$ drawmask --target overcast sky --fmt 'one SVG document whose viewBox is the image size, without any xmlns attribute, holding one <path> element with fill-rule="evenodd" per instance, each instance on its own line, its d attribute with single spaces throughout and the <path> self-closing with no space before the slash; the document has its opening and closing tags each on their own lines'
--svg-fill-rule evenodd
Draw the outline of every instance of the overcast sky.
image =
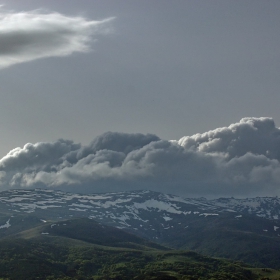
<svg viewBox="0 0 280 280">
<path fill-rule="evenodd" d="M 0 165 L 2 188 L 17 187 L 83 185 L 87 191 L 113 190 L 117 180 L 122 187 L 117 190 L 144 187 L 159 190 L 160 179 L 167 169 L 170 176 L 164 182 L 178 177 L 177 190 L 173 191 L 171 182 L 161 190 L 184 195 L 190 192 L 196 195 L 242 195 L 242 187 L 248 183 L 250 187 L 244 194 L 280 194 L 278 168 L 280 156 L 279 136 L 280 116 L 280 77 L 280 1 L 238 0 L 173 0 L 150 1 L 104 0 L 10 0 L 1 2 L 0 17 L 0 126 L 1 130 Z M 97 155 L 104 147 L 95 148 L 96 142 L 109 138 L 117 143 L 118 148 L 111 148 L 112 155 Z M 171 158 L 149 158 L 149 152 L 155 150 L 178 155 Z M 247 173 L 232 163 L 234 158 L 251 162 Z M 141 154 L 137 159 L 133 158 L 134 168 L 125 166 L 133 151 Z M 34 160 L 38 146 L 41 152 L 43 165 L 37 166 Z M 217 175 L 203 178 L 203 184 L 199 179 L 203 168 Z M 75 176 L 68 170 L 61 179 L 56 172 L 75 166 Z M 94 168 L 97 177 L 79 177 L 81 173 L 92 174 Z M 193 161 L 189 161 L 189 152 L 195 153 Z M 240 120 L 245 117 L 268 118 Z M 251 148 L 254 142 L 260 143 L 259 147 Z M 198 192 L 192 192 L 198 185 L 202 186 Z M 89 165 L 88 155 L 95 156 Z M 168 166 L 172 161 L 179 169 Z M 28 157 L 30 150 L 34 152 L 32 159 Z M 102 134 L 108 131 L 119 132 L 114 134 Z M 107 168 L 98 166 L 107 161 Z M 227 132 L 217 137 L 217 131 Z M 261 130 L 258 134 L 253 134 L 254 129 Z M 138 167 L 147 160 L 147 166 Z M 195 171 L 190 170 L 194 160 Z M 267 170 L 256 171 L 261 166 Z M 75 160 L 69 160 L 75 152 Z M 221 147 L 214 141 L 223 142 Z M 57 153 L 57 157 L 53 158 L 51 153 Z M 240 140 L 240 145 L 231 144 Z M 122 170 L 113 169 L 122 165 Z M 84 169 L 78 171 L 77 164 Z M 94 182 L 96 187 L 89 188 Z M 236 191 L 231 191 L 234 184 Z M 173 142 L 161 140 L 178 140 Z M 239 183 L 229 183 L 235 180 Z"/>
</svg>

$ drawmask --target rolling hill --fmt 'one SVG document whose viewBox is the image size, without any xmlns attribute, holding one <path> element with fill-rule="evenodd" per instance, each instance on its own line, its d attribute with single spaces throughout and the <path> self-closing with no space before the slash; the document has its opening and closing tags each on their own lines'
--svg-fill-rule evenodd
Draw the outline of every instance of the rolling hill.
<svg viewBox="0 0 280 280">
<path fill-rule="evenodd" d="M 36 226 L 0 240 L 0 279 L 20 280 L 39 279 L 58 280 L 75 279 L 105 279 L 133 279 L 137 280 L 162 279 L 178 280 L 189 279 L 221 279 L 248 280 L 261 279 L 268 276 L 275 280 L 279 275 L 277 271 L 265 269 L 253 269 L 242 263 L 208 257 L 189 251 L 181 251 L 171 250 L 115 228 L 103 225 L 90 219 L 82 218 L 62 221 L 55 223 L 47 222 L 42 225 Z"/>
</svg>

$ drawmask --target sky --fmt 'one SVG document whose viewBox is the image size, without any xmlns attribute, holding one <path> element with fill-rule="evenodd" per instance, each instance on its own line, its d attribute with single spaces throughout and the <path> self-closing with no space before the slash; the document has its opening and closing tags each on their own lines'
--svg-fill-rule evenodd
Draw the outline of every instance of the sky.
<svg viewBox="0 0 280 280">
<path fill-rule="evenodd" d="M 279 77 L 280 59 L 280 2 L 271 0 L 265 1 L 253 0 L 177 0 L 173 1 L 79 0 L 10 0 L 0 2 L 0 124 L 1 134 L 0 157 L 0 189 L 45 187 L 81 192 L 120 191 L 134 189 L 149 189 L 186 196 L 249 196 L 266 195 L 271 196 L 280 194 L 280 111 Z"/>
</svg>

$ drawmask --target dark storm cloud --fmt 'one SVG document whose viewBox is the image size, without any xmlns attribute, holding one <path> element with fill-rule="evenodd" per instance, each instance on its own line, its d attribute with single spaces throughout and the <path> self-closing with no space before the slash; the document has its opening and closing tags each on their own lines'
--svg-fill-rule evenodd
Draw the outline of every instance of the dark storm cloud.
<svg viewBox="0 0 280 280">
<path fill-rule="evenodd" d="M 275 126 L 274 121 L 270 118 L 244 118 L 240 122 L 204 133 L 191 136 L 186 136 L 177 141 L 170 141 L 162 140 L 154 135 L 115 133 L 109 132 L 97 137 L 89 146 L 81 146 L 70 141 L 62 140 L 52 143 L 45 143 L 27 144 L 22 148 L 16 148 L 0 160 L 1 182 L 2 188 L 13 187 L 46 187 L 59 188 L 86 192 L 109 191 L 117 191 L 143 188 L 183 195 L 226 196 L 233 195 L 238 196 L 279 195 L 280 173 L 279 157 L 280 153 L 280 129 Z"/>
<path fill-rule="evenodd" d="M 14 64 L 30 61 L 40 58 L 58 56 L 66 56 L 76 52 L 88 52 L 90 49 L 90 44 L 93 35 L 108 33 L 109 29 L 108 22 L 112 19 L 107 19 L 100 21 L 90 21 L 82 17 L 70 17 L 55 12 L 51 13 L 45 13 L 39 10 L 24 12 L 16 12 L 6 11 L 2 9 L 0 12 L 0 68 L 8 67 Z"/>
</svg>

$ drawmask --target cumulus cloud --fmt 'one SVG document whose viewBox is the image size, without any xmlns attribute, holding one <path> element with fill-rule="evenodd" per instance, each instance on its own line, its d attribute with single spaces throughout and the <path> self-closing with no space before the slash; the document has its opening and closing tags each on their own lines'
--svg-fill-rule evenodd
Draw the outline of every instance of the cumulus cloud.
<svg viewBox="0 0 280 280">
<path fill-rule="evenodd" d="M 90 43 L 94 34 L 95 35 L 107 33 L 110 29 L 109 23 L 113 18 L 97 21 L 91 21 L 81 17 L 72 17 L 53 12 L 49 13 L 38 10 L 23 12 L 6 11 L 0 6 L 0 68 L 8 67 L 14 64 L 30 61 L 41 58 L 59 56 L 65 56 L 70 55 L 75 52 L 88 52 L 90 49 Z"/>
<path fill-rule="evenodd" d="M 275 126 L 273 119 L 269 118 L 244 118 L 240 122 L 200 134 L 183 137 L 177 141 L 170 141 L 162 140 L 151 134 L 132 134 L 108 132 L 96 138 L 93 142 L 86 146 L 82 146 L 71 141 L 61 139 L 52 143 L 45 143 L 27 144 L 22 148 L 17 148 L 11 151 L 0 160 L 0 185 L 2 189 L 10 188 L 31 187 L 57 188 L 70 191 L 83 192 L 95 192 L 120 191 L 138 189 L 147 189 L 186 196 L 260 196 L 265 195 L 269 196 L 280 195 L 280 129 Z"/>
</svg>

